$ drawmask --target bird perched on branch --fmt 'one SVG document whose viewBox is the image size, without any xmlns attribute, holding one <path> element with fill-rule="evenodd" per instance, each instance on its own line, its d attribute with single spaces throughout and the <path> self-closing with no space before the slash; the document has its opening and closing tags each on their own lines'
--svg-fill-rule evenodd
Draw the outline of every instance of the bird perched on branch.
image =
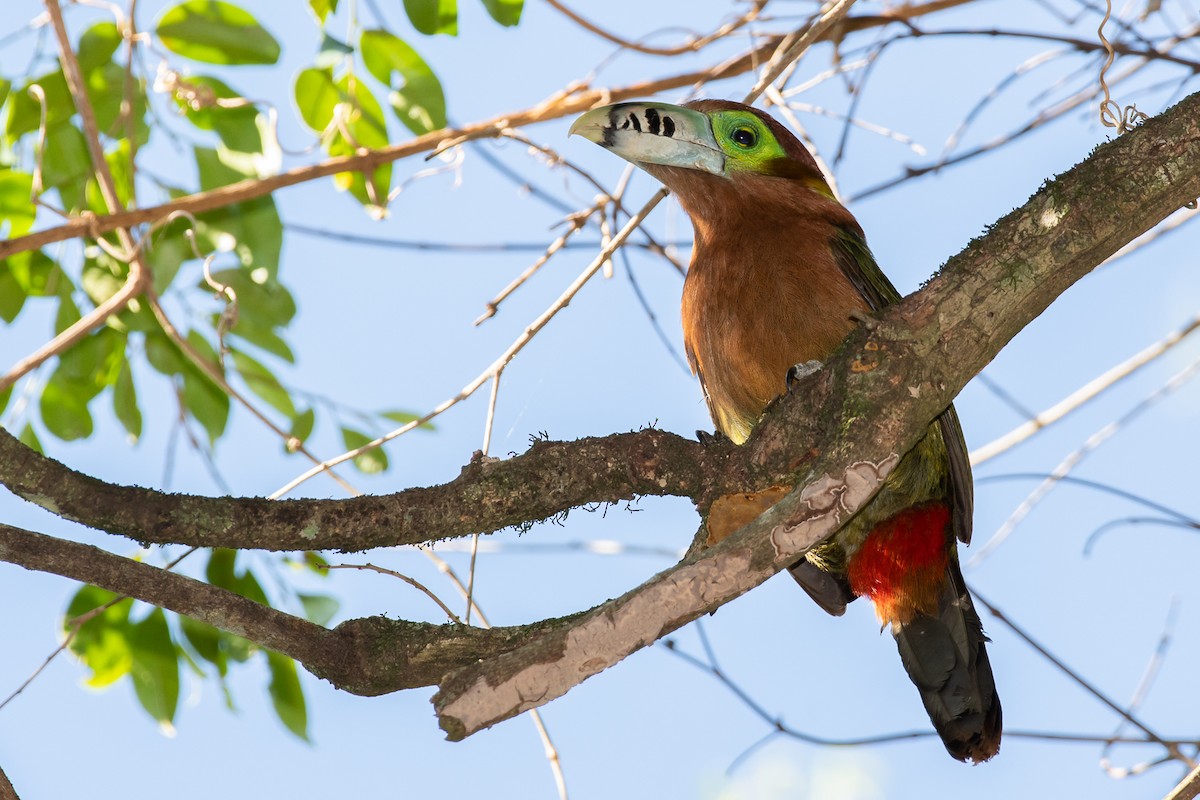
<svg viewBox="0 0 1200 800">
<path fill-rule="evenodd" d="M 683 291 L 682 314 L 686 351 L 718 430 L 739 445 L 747 439 L 768 404 L 786 391 L 795 369 L 816 369 L 856 325 L 854 320 L 901 299 L 877 265 L 852 214 L 838 202 L 811 154 L 784 126 L 764 112 L 733 102 L 706 100 L 678 106 L 650 102 L 622 103 L 592 110 L 579 118 L 570 129 L 644 169 L 673 192 L 696 229 L 693 256 Z M 790 568 L 797 581 L 825 611 L 839 616 L 857 595 L 870 598 L 882 623 L 890 625 L 904 665 L 949 753 L 956 759 L 982 762 L 997 754 L 1001 735 L 1001 712 L 980 621 L 964 585 L 955 540 L 970 542 L 973 480 L 955 409 L 948 407 L 889 475 L 879 493 L 836 535 Z M 782 490 L 761 495 L 753 515 L 781 498 Z M 734 513 L 729 532 L 749 520 Z M 708 518 L 711 540 L 719 500 Z"/>
</svg>

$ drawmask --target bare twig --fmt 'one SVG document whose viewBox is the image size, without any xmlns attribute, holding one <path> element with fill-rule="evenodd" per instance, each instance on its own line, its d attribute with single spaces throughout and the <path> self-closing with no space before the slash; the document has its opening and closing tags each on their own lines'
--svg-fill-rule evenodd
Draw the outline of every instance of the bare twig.
<svg viewBox="0 0 1200 800">
<path fill-rule="evenodd" d="M 831 0 L 817 20 L 785 38 L 774 51 L 754 86 L 744 98 L 744 103 L 752 103 L 778 78 L 815 43 L 819 41 L 847 16 L 855 0 Z"/>
<path fill-rule="evenodd" d="M 1182 327 L 1093 379 L 1051 407 L 1032 417 L 1026 422 L 1000 437 L 972 452 L 970 458 L 972 466 L 977 466 L 1023 442 L 1042 429 L 1060 420 L 1147 365 L 1152 363 L 1186 338 L 1200 327 L 1200 314 Z"/>
<path fill-rule="evenodd" d="M 454 396 L 446 400 L 424 415 L 362 446 L 320 464 L 287 483 L 271 495 L 272 500 L 282 497 L 304 482 L 328 468 L 353 458 L 422 425 L 471 396 L 531 341 L 574 297 L 639 225 L 642 221 L 666 195 L 665 190 L 660 190 L 644 205 L 598 254 L 591 263 L 567 288 L 553 304 L 528 326 L 494 362 Z"/>
<path fill-rule="evenodd" d="M 282 440 L 289 448 L 304 455 L 315 464 L 320 465 L 324 463 L 303 444 L 276 424 L 227 381 L 221 367 L 210 362 L 182 335 L 170 320 L 152 288 L 146 288 L 145 293 L 148 304 L 153 314 L 166 335 L 197 368 L 222 391 L 241 405 Z M 352 495 L 362 494 L 329 467 L 316 467 L 317 473 L 326 472 L 340 486 Z"/>
<path fill-rule="evenodd" d="M 1044 481 L 1030 493 L 997 530 L 966 563 L 967 567 L 976 567 L 990 556 L 1012 533 L 1042 499 L 1089 454 L 1107 441 L 1129 423 L 1167 396 L 1175 391 L 1200 372 L 1200 358 L 1170 378 L 1160 387 L 1112 422 L 1107 424 L 1088 437 L 1083 443 L 1064 458 Z"/>
<path fill-rule="evenodd" d="M 1087 692 L 1112 710 L 1128 723 L 1142 731 L 1151 741 L 1166 748 L 1173 758 L 1188 762 L 1179 750 L 1177 745 L 1163 738 L 1073 670 L 1014 622 L 1001 610 L 972 589 L 972 594 L 992 615 L 1044 658 Z"/>
<path fill-rule="evenodd" d="M 754 0 L 751 8 L 744 14 L 729 22 L 722 25 L 711 33 L 701 36 L 694 35 L 682 44 L 668 47 L 655 47 L 618 36 L 591 22 L 557 0 L 545 0 L 548 4 L 586 30 L 622 48 L 656 56 L 673 56 L 696 51 L 738 30 L 756 19 L 769 0 Z"/>
<path fill-rule="evenodd" d="M 367 562 L 363 564 L 332 564 L 322 565 L 318 568 L 325 570 L 349 569 L 375 572 L 397 578 L 423 593 L 436 603 L 449 619 L 458 624 L 463 624 L 462 620 L 432 591 L 415 579 L 402 573 Z"/>
<path fill-rule="evenodd" d="M 82 236 L 98 236 L 106 232 L 161 220 L 174 211 L 204 212 L 270 194 L 280 189 L 344 172 L 370 172 L 381 165 L 424 152 L 446 147 L 448 143 L 500 136 L 503 130 L 565 117 L 586 111 L 598 105 L 640 98 L 663 92 L 735 77 L 753 69 L 764 59 L 775 53 L 783 37 L 770 36 L 754 49 L 716 66 L 614 88 L 589 88 L 577 85 L 529 108 L 461 127 L 438 130 L 370 152 L 333 158 L 264 178 L 249 179 L 208 191 L 191 194 L 157 206 L 133 209 L 96 217 L 77 217 L 62 225 L 0 242 L 0 258 Z M 845 20 L 846 30 L 859 31 L 886 26 L 900 20 L 912 19 L 966 3 L 973 0 L 930 0 L 925 3 L 895 9 L 893 13 Z"/>
</svg>

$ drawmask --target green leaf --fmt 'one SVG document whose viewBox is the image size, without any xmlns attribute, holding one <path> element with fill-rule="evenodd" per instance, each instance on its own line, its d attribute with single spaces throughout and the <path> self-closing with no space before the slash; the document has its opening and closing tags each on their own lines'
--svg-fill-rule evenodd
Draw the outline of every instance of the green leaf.
<svg viewBox="0 0 1200 800">
<path fill-rule="evenodd" d="M 267 655 L 271 676 L 269 691 L 274 708 L 279 718 L 291 733 L 304 741 L 308 741 L 306 704 L 294 661 L 287 657 L 268 650 Z"/>
<path fill-rule="evenodd" d="M 376 447 L 361 454 L 354 458 L 354 465 L 365 474 L 377 474 L 387 470 L 388 463 L 386 454 L 380 447 Z M 347 451 L 356 449 L 369 443 L 373 438 L 350 428 L 342 427 L 341 431 L 345 447 Z"/>
<path fill-rule="evenodd" d="M 337 81 L 337 89 L 346 98 L 350 107 L 346 125 L 349 135 L 349 139 L 339 133 L 330 143 L 328 150 L 331 156 L 350 155 L 360 152 L 360 148 L 379 149 L 386 146 L 389 141 L 383 111 L 364 81 L 347 74 Z M 335 186 L 340 189 L 347 190 L 376 217 L 382 217 L 390 189 L 392 165 L 388 163 L 376 168 L 367 179 L 363 173 L 340 173 L 335 176 Z"/>
<path fill-rule="evenodd" d="M 128 619 L 132 601 L 128 598 L 121 600 L 76 628 L 71 624 L 79 617 L 117 599 L 118 595 L 97 587 L 85 585 L 72 597 L 62 621 L 63 632 L 69 635 L 74 634 L 70 640 L 69 649 L 93 672 L 87 684 L 95 689 L 109 685 L 127 673 L 132 665 L 133 657 L 130 636 L 132 629 Z"/>
<path fill-rule="evenodd" d="M 0 260 L 0 318 L 7 323 L 13 322 L 23 307 L 27 295 L 13 275 L 7 260 Z"/>
<path fill-rule="evenodd" d="M 235 570 L 238 551 L 224 548 L 215 548 L 211 554 L 206 569 L 206 578 L 212 584 L 224 588 L 261 604 L 269 606 L 265 593 L 251 570 L 246 569 L 239 573 Z"/>
<path fill-rule="evenodd" d="M 489 15 L 497 22 L 508 27 L 516 26 L 520 20 L 523 8 L 523 0 L 482 0 Z"/>
<path fill-rule="evenodd" d="M 178 347 L 162 332 L 150 332 L 145 335 L 144 348 L 147 360 L 154 369 L 164 375 L 171 376 L 182 373 L 184 369 L 185 359 Z"/>
<path fill-rule="evenodd" d="M 44 455 L 45 451 L 32 426 L 27 422 L 18 438 L 21 443 L 39 453 Z"/>
<path fill-rule="evenodd" d="M 124 333 L 110 327 L 104 327 L 79 342 L 60 356 L 59 364 L 51 381 L 66 381 L 79 384 L 82 391 L 86 392 L 89 399 L 107 387 L 115 384 L 123 361 L 126 337 Z"/>
<path fill-rule="evenodd" d="M 234 367 L 250 389 L 255 394 L 289 419 L 296 416 L 296 409 L 289 394 L 267 367 L 247 354 L 231 348 L 231 353 Z"/>
<path fill-rule="evenodd" d="M 310 568 L 314 573 L 323 577 L 328 577 L 329 573 L 328 567 L 329 563 L 321 554 L 315 551 L 305 551 L 303 555 L 304 564 Z"/>
<path fill-rule="evenodd" d="M 122 42 L 122 36 L 116 25 L 111 22 L 101 22 L 94 25 L 84 32 L 80 39 L 77 51 L 77 57 L 81 70 L 86 73 L 98 68 L 109 62 Z"/>
<path fill-rule="evenodd" d="M 55 331 L 56 335 L 64 331 L 81 318 L 80 312 L 72 297 L 65 293 L 59 296 L 59 303 L 55 319 Z"/>
<path fill-rule="evenodd" d="M 290 347 L 271 327 L 260 324 L 257 320 L 249 319 L 243 314 L 239 319 L 237 324 L 231 332 L 231 336 L 239 338 L 289 363 L 295 363 L 295 357 Z"/>
<path fill-rule="evenodd" d="M 94 304 L 99 305 L 108 300 L 122 288 L 126 281 L 128 266 L 116 260 L 105 251 L 97 250 L 93 256 L 85 259 L 81 277 L 81 286 Z"/>
<path fill-rule="evenodd" d="M 290 437 L 302 443 L 306 441 L 311 434 L 315 424 L 315 413 L 313 409 L 309 408 L 295 415 L 292 420 L 291 428 L 289 432 Z"/>
<path fill-rule="evenodd" d="M 316 625 L 327 626 L 341 606 L 335 598 L 326 595 L 300 594 L 298 596 L 304 610 L 305 617 Z"/>
<path fill-rule="evenodd" d="M 244 64 L 268 65 L 276 63 L 280 54 L 279 43 L 251 14 L 237 6 L 218 0 L 188 0 L 164 12 L 158 21 L 157 33 L 164 46 L 178 54 L 202 62 L 227 65 Z"/>
<path fill-rule="evenodd" d="M 337 12 L 338 0 L 309 0 L 309 5 L 312 12 L 322 26 L 324 26 L 329 15 Z"/>
<path fill-rule="evenodd" d="M 44 92 L 46 112 L 46 124 L 47 130 L 66 121 L 75 113 L 74 104 L 61 69 L 26 81 L 17 92 L 13 94 L 6 125 L 6 133 L 10 140 L 14 141 L 21 136 L 39 129 L 42 115 L 42 105 L 28 90 L 36 84 Z"/>
<path fill-rule="evenodd" d="M 59 295 L 66 279 L 56 262 L 39 250 L 21 252 L 0 263 L 7 264 L 15 281 L 26 295 L 32 297 L 42 297 Z"/>
<path fill-rule="evenodd" d="M 426 62 L 404 41 L 384 30 L 369 30 L 362 33 L 360 44 L 363 60 L 369 72 L 379 81 L 390 88 L 389 101 L 399 120 L 414 133 L 420 135 L 446 126 L 445 100 L 441 83 Z"/>
<path fill-rule="evenodd" d="M 182 395 L 185 407 L 205 430 L 209 437 L 210 446 L 214 444 L 224 432 L 230 411 L 230 398 L 201 369 L 187 360 L 183 366 L 183 388 Z M 217 365 L 216 353 L 208 342 L 195 330 L 188 332 L 187 341 L 210 363 Z"/>
<path fill-rule="evenodd" d="M 11 398 L 14 386 L 10 385 L 10 386 L 1 391 L 0 392 L 0 415 L 4 412 L 7 407 L 8 403 Z"/>
<path fill-rule="evenodd" d="M 123 139 L 126 135 L 126 127 L 121 113 L 126 95 L 126 75 L 124 67 L 110 61 L 101 67 L 86 74 L 87 93 L 92 103 L 99 129 L 103 133 Z M 139 143 L 145 143 L 149 129 L 145 126 L 146 100 L 144 82 L 139 77 L 134 83 L 132 118 L 135 124 L 134 132 Z"/>
<path fill-rule="evenodd" d="M 85 140 L 81 131 L 72 124 L 61 124 L 48 129 L 42 160 L 43 170 L 43 184 L 47 187 L 61 187 L 68 184 L 76 191 L 82 190 L 84 184 L 91 174 L 91 164 Z"/>
<path fill-rule="evenodd" d="M 306 125 L 316 132 L 323 132 L 329 125 L 333 118 L 334 110 L 341 97 L 329 69 L 307 68 L 298 74 L 294 83 L 293 92 L 298 111 Z"/>
<path fill-rule="evenodd" d="M 255 269 L 255 275 L 261 267 L 264 280 L 276 273 L 282 246 L 283 228 L 273 197 L 267 196 L 238 203 L 197 215 L 197 239 L 202 252 L 216 251 L 235 252 L 243 266 Z M 236 172 L 223 162 L 217 152 L 210 149 L 197 147 L 194 151 L 200 176 L 201 187 L 205 192 L 251 176 Z"/>
<path fill-rule="evenodd" d="M 415 29 L 426 35 L 445 34 L 456 36 L 458 32 L 457 19 L 457 0 L 404 0 L 404 6 L 409 19 Z"/>
<path fill-rule="evenodd" d="M 197 108 L 183 95 L 177 93 L 175 100 L 187 119 L 198 128 L 215 132 L 226 147 L 233 151 L 248 153 L 262 153 L 263 142 L 257 122 L 259 114 L 257 108 L 252 104 L 224 107 L 215 101 L 243 99 L 243 95 L 219 79 L 208 76 L 189 76 L 186 81 L 206 102 Z"/>
<path fill-rule="evenodd" d="M 143 424 L 142 416 L 137 403 L 137 398 L 130 363 L 127 359 L 122 359 L 119 373 L 113 391 L 113 405 L 115 414 L 133 441 L 137 441 L 141 436 Z"/>
<path fill-rule="evenodd" d="M 296 311 L 296 306 L 290 292 L 281 284 L 272 278 L 260 274 L 258 270 L 230 269 L 217 271 L 212 275 L 215 281 L 230 286 L 237 294 L 239 305 L 239 322 L 234 331 L 240 330 L 245 320 L 252 320 L 255 324 L 271 328 L 288 326 Z"/>
<path fill-rule="evenodd" d="M 8 170 L 0 171 L 0 238 L 15 238 L 25 234 L 31 229 L 35 216 L 35 208 L 32 202 L 32 175 Z"/>
<path fill-rule="evenodd" d="M 0 77 L 0 107 L 3 107 L 9 95 L 11 88 L 11 82 L 4 78 Z"/>
<path fill-rule="evenodd" d="M 94 429 L 92 417 L 88 409 L 88 402 L 94 396 L 83 383 L 60 379 L 61 370 L 57 370 L 44 388 L 39 401 L 41 418 L 48 431 L 59 439 L 70 441 L 89 437 Z"/>
<path fill-rule="evenodd" d="M 113 178 L 118 197 L 123 205 L 129 206 L 133 198 L 133 174 L 130 161 L 131 153 L 129 139 L 121 139 L 115 148 L 106 153 L 105 159 Z M 108 213 L 108 205 L 95 180 L 89 180 L 86 186 L 85 195 L 89 208 L 98 213 Z M 114 234 L 107 234 L 108 241 L 117 244 L 117 239 Z"/>
<path fill-rule="evenodd" d="M 404 411 L 388 411 L 381 412 L 380 416 L 404 426 L 419 419 L 422 416 L 412 412 Z M 430 431 L 435 431 L 437 427 L 431 422 L 425 422 L 416 427 L 420 429 Z"/>
<path fill-rule="evenodd" d="M 225 677 L 228 667 L 228 658 L 222 646 L 223 640 L 229 635 L 212 626 L 186 616 L 179 616 L 180 627 L 185 639 L 193 649 L 196 654 L 216 667 L 220 676 Z"/>
<path fill-rule="evenodd" d="M 147 712 L 162 724 L 169 725 L 172 721 L 177 708 L 179 693 L 179 676 L 178 651 L 171 637 L 164 612 L 156 608 L 144 619 L 133 625 L 129 639 L 133 658 L 130 671 L 137 697 Z"/>
<path fill-rule="evenodd" d="M 346 105 L 344 125 L 350 136 L 349 141 L 339 130 L 330 139 L 328 151 L 331 156 L 352 155 L 360 148 L 378 149 L 387 145 L 389 140 L 382 109 L 363 81 L 349 75 L 335 81 L 329 69 L 307 68 L 299 74 L 294 85 L 294 94 L 297 107 L 305 123 L 314 131 L 322 133 L 329 128 L 339 105 Z M 391 164 L 384 164 L 372 172 L 372 190 L 368 191 L 366 181 L 361 173 L 340 173 L 335 176 L 335 184 L 339 189 L 348 190 L 364 205 L 382 207 L 386 202 L 391 176 Z"/>
<path fill-rule="evenodd" d="M 153 276 L 155 290 L 161 294 L 170 286 L 183 263 L 196 257 L 191 244 L 186 237 L 186 232 L 192 229 L 192 222 L 185 218 L 179 218 L 141 240 L 144 244 L 144 252 Z"/>
</svg>

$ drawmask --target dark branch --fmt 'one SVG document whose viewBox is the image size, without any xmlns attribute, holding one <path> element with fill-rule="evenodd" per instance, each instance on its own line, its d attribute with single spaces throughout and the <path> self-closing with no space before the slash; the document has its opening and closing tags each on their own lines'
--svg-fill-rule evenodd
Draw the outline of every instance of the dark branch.
<svg viewBox="0 0 1200 800">
<path fill-rule="evenodd" d="M 628 655 L 753 588 L 830 535 L 876 491 L 899 454 L 905 453 L 968 381 L 1061 293 L 1125 244 L 1200 194 L 1200 95 L 1193 95 L 1163 115 L 1096 149 L 1088 160 L 1042 187 L 1023 207 L 1009 214 L 957 256 L 923 289 L 849 337 L 803 395 L 787 395 L 744 447 L 772 459 L 779 451 L 802 452 L 789 437 L 798 430 L 814 430 L 809 478 L 757 520 L 703 554 L 695 555 L 539 641 L 448 675 L 434 701 L 442 726 L 452 738 L 461 738 L 555 698 Z"/>
<path fill-rule="evenodd" d="M 715 471 L 700 444 L 657 429 L 570 442 L 536 442 L 525 454 L 505 461 L 477 458 L 467 465 L 457 479 L 441 486 L 413 488 L 390 495 L 333 500 L 269 500 L 262 498 L 218 498 L 166 493 L 151 489 L 110 484 L 75 471 L 22 445 L 15 437 L 0 428 L 0 482 L 16 494 L 69 520 L 146 543 L 275 550 L 337 549 L 346 552 L 419 543 L 499 529 L 543 519 L 587 503 L 624 501 L 640 495 L 700 495 L 706 473 Z"/>
<path fill-rule="evenodd" d="M 0 524 L 0 560 L 32 570 L 59 575 L 138 599 L 209 624 L 296 659 L 311 672 L 346 690 L 364 696 L 436 684 L 447 671 L 505 652 L 570 620 L 549 620 L 527 626 L 483 629 L 460 625 L 436 625 L 375 617 L 350 620 L 330 630 L 218 587 L 158 567 L 124 558 L 94 547 Z"/>
</svg>

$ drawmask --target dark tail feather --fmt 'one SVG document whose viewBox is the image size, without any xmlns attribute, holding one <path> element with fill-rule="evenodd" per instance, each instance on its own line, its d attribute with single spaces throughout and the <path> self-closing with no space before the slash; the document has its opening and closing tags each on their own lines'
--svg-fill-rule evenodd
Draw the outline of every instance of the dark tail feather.
<svg viewBox="0 0 1200 800">
<path fill-rule="evenodd" d="M 892 626 L 904 668 L 918 689 L 931 720 L 949 753 L 958 760 L 978 763 L 992 758 L 999 751 L 1002 723 L 1001 708 L 985 646 L 988 640 L 965 587 L 957 561 L 952 559 L 948 569 L 948 582 L 939 601 L 937 617 L 919 615 L 907 624 Z"/>
</svg>

